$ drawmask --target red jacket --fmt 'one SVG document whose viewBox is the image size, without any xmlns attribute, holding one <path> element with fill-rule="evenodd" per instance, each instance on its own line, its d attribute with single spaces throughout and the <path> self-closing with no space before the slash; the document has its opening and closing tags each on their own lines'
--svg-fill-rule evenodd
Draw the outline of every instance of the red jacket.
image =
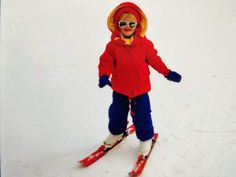
<svg viewBox="0 0 236 177">
<path fill-rule="evenodd" d="M 104 52 L 100 58 L 100 62 L 98 66 L 99 70 L 99 78 L 103 75 L 111 76 L 112 89 L 117 92 L 125 95 L 131 98 L 142 94 L 147 92 L 151 90 L 150 81 L 149 74 L 150 76 L 149 65 L 153 67 L 157 71 L 165 76 L 169 74 L 169 70 L 163 62 L 158 54 L 156 49 L 154 49 L 153 43 L 144 36 L 146 29 L 146 17 L 141 16 L 144 16 L 143 12 L 132 3 L 123 3 L 113 10 L 111 14 L 108 18 L 108 26 L 112 33 L 112 40 L 108 43 Z M 111 26 L 111 22 L 114 21 L 115 16 L 115 12 L 119 9 L 127 5 L 135 9 L 139 12 L 142 20 L 142 24 L 141 29 L 137 30 L 140 33 L 136 33 L 133 42 L 129 45 L 125 44 L 125 43 L 117 34 L 117 29 L 112 29 Z"/>
</svg>

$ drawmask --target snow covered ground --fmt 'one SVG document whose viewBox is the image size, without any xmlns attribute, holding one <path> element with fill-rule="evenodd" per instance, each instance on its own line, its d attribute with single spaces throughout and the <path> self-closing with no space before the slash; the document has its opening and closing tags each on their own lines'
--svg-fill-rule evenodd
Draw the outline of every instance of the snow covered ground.
<svg viewBox="0 0 236 177">
<path fill-rule="evenodd" d="M 1 110 L 1 153 L 2 177 L 123 177 L 131 170 L 135 162 L 138 150 L 138 142 L 134 134 L 90 168 L 79 168 L 77 161 L 98 147 L 108 133 L 107 126 L 107 109 L 111 101 L 111 90 L 107 87 L 103 89 L 98 89 L 97 67 L 98 59 L 110 37 L 110 33 L 106 26 L 106 19 L 110 11 L 122 1 L 94 0 L 40 0 L 36 1 L 28 0 L 2 0 L 1 24 L 2 46 Z M 151 69 L 152 90 L 150 96 L 152 107 L 152 113 L 155 129 L 160 135 L 159 141 L 152 154 L 142 176 L 151 177 L 234 177 L 236 173 L 235 163 L 236 159 L 236 41 L 236 2 L 232 0 L 200 0 L 196 1 L 182 0 L 172 0 L 140 1 L 133 1 L 141 7 L 148 17 L 149 21 L 149 27 L 147 35 L 154 43 L 163 59 L 170 68 L 182 74 L 183 78 L 182 82 L 178 84 L 168 81 Z"/>
</svg>

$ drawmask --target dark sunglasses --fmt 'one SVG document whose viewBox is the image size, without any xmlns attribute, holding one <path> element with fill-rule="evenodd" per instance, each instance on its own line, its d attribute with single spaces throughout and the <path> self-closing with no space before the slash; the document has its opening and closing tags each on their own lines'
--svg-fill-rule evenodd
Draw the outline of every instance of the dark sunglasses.
<svg viewBox="0 0 236 177">
<path fill-rule="evenodd" d="M 128 26 L 131 28 L 135 28 L 137 26 L 137 22 L 133 21 L 128 22 L 130 21 L 119 21 L 118 23 L 120 28 L 124 28 Z"/>
</svg>

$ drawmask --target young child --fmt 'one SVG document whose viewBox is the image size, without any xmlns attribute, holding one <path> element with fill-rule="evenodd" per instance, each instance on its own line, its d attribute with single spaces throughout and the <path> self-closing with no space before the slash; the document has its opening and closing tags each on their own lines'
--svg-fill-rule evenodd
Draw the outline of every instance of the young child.
<svg viewBox="0 0 236 177">
<path fill-rule="evenodd" d="M 101 88 L 107 85 L 111 86 L 113 90 L 113 101 L 109 108 L 109 124 L 108 126 L 110 133 L 104 142 L 105 146 L 108 148 L 114 145 L 117 141 L 121 139 L 126 129 L 128 113 L 130 108 L 132 120 L 136 128 L 136 135 L 140 142 L 139 154 L 144 156 L 148 155 L 151 148 L 152 141 L 151 141 L 154 134 L 154 130 L 151 117 L 151 109 L 148 92 L 151 90 L 149 74 L 150 74 L 149 65 L 164 76 L 170 81 L 179 82 L 181 81 L 181 75 L 168 69 L 158 54 L 151 41 L 147 39 L 145 35 L 147 28 L 147 19 L 144 13 L 136 4 L 129 2 L 124 2 L 117 6 L 110 14 L 107 21 L 108 27 L 112 33 L 111 40 L 107 45 L 105 50 L 100 58 L 100 62 L 98 66 L 99 70 L 99 87 Z M 109 79 L 111 75 L 111 83 Z"/>
</svg>

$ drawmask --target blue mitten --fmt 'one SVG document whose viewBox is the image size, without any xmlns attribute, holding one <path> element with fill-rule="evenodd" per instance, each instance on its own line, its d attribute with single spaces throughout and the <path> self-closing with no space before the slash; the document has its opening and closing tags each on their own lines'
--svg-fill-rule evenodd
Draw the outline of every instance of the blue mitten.
<svg viewBox="0 0 236 177">
<path fill-rule="evenodd" d="M 111 83 L 107 75 L 102 75 L 99 79 L 99 87 L 102 88 L 107 85 L 111 86 Z"/>
<path fill-rule="evenodd" d="M 180 82 L 182 77 L 181 75 L 174 71 L 172 71 L 170 70 L 169 74 L 166 76 L 165 76 L 168 80 L 176 82 Z"/>
</svg>

